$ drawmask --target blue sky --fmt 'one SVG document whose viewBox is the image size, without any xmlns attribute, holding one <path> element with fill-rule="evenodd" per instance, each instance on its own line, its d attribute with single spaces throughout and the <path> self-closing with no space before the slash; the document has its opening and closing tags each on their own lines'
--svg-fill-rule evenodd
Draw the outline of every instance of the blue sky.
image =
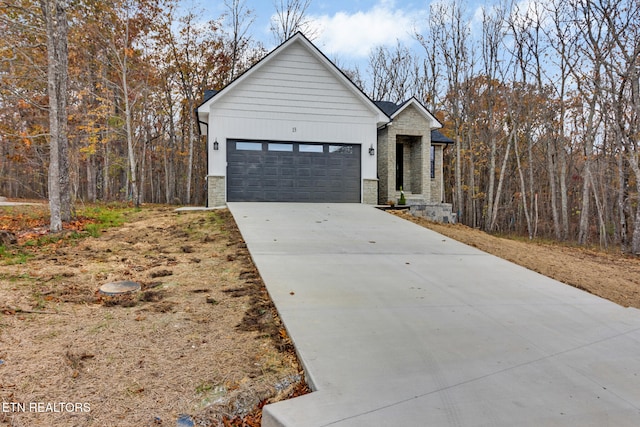
<svg viewBox="0 0 640 427">
<path fill-rule="evenodd" d="M 317 26 L 317 37 L 314 41 L 327 55 L 343 57 L 363 58 L 367 57 L 372 47 L 382 44 L 393 45 L 397 39 L 407 42 L 412 41 L 413 26 L 424 26 L 427 16 L 428 6 L 426 1 L 418 2 L 398 2 L 391 0 L 312 0 L 308 15 L 309 19 Z M 269 33 L 269 20 L 274 10 L 271 0 L 249 0 L 248 4 L 254 5 L 258 18 L 256 22 L 258 29 L 262 26 L 262 31 Z"/>
<path fill-rule="evenodd" d="M 405 46 L 416 51 L 417 55 L 423 55 L 423 49 L 414 37 L 416 31 L 426 35 L 428 23 L 430 4 L 438 2 L 447 2 L 451 0 L 312 0 L 306 16 L 316 29 L 313 43 L 339 67 L 350 69 L 357 67 L 364 73 L 368 66 L 369 55 L 372 49 L 378 46 L 394 47 L 399 41 Z M 244 0 L 245 7 L 252 10 L 255 19 L 250 31 L 251 36 L 262 43 L 269 51 L 276 47 L 275 39 L 270 30 L 270 21 L 275 12 L 274 0 Z M 461 0 L 465 14 L 464 19 L 470 22 L 472 38 L 477 37 L 481 27 L 482 17 L 481 8 L 493 6 L 497 0 L 482 1 L 478 0 Z M 207 19 L 218 18 L 227 11 L 223 0 L 182 0 L 184 6 L 194 5 L 198 10 L 203 8 Z M 518 4 L 526 9 L 531 0 L 516 0 Z"/>
<path fill-rule="evenodd" d="M 351 67 L 355 65 L 365 68 L 371 49 L 379 45 L 394 46 L 399 39 L 404 45 L 412 47 L 416 43 L 413 37 L 415 28 L 422 32 L 426 26 L 430 1 L 360 0 L 312 0 L 307 16 L 317 29 L 317 36 L 313 41 L 328 57 L 342 66 Z M 254 38 L 261 41 L 270 51 L 276 45 L 269 28 L 270 18 L 276 11 L 272 0 L 246 0 L 246 6 L 254 11 L 255 19 L 251 32 Z M 222 1 L 200 3 L 202 7 L 214 16 L 218 16 L 224 12 L 224 5 Z"/>
</svg>

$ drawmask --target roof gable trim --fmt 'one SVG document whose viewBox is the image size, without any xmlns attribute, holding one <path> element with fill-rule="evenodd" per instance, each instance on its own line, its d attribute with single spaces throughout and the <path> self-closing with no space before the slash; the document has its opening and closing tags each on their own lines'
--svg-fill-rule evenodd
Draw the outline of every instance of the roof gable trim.
<svg viewBox="0 0 640 427">
<path fill-rule="evenodd" d="M 418 100 L 414 97 L 413 97 L 399 105 L 397 110 L 390 115 L 392 120 L 404 111 L 408 106 L 413 105 L 424 117 L 436 125 L 431 128 L 434 129 L 438 129 L 443 127 L 442 123 L 438 119 Z"/>
</svg>

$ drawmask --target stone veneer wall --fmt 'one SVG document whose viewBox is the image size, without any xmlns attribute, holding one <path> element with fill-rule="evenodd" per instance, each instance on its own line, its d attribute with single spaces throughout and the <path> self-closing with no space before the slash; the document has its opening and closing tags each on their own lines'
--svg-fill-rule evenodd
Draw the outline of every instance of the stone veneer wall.
<svg viewBox="0 0 640 427">
<path fill-rule="evenodd" d="M 456 217 L 452 210 L 452 204 L 446 203 L 430 203 L 428 204 L 416 204 L 410 206 L 410 213 L 415 216 L 423 217 L 435 222 L 452 223 L 456 223 Z"/>
<path fill-rule="evenodd" d="M 207 207 L 217 207 L 226 205 L 225 184 L 225 176 L 207 176 L 208 198 Z"/>
<path fill-rule="evenodd" d="M 430 124 L 415 107 L 411 106 L 401 112 L 394 120 L 390 130 L 391 135 L 390 142 L 395 148 L 396 136 L 401 135 L 416 137 L 419 138 L 411 138 L 412 144 L 416 144 L 411 153 L 411 157 L 415 159 L 414 164 L 405 163 L 405 169 L 410 169 L 412 177 L 411 182 L 413 188 L 410 191 L 415 194 L 422 194 L 426 200 L 430 200 L 431 187 L 430 170 Z M 395 154 L 393 159 L 394 175 L 395 178 Z M 406 178 L 404 183 L 409 183 Z"/>
<path fill-rule="evenodd" d="M 444 145 L 434 145 L 435 151 L 435 178 L 431 178 L 431 198 L 430 202 L 437 203 L 444 202 L 444 198 L 443 177 L 443 159 Z"/>
<path fill-rule="evenodd" d="M 405 175 L 411 170 L 411 180 L 405 179 L 405 184 L 414 188 L 405 190 L 416 194 L 421 193 L 426 200 L 431 200 L 430 155 L 430 124 L 415 107 L 410 106 L 397 116 L 391 124 L 378 132 L 378 171 L 380 182 L 379 203 L 384 204 L 391 199 L 396 199 L 395 171 L 396 157 L 395 153 L 397 136 L 415 137 L 410 139 L 411 143 L 406 145 L 416 144 L 412 151 L 405 152 L 405 160 L 412 158 L 421 164 L 419 168 L 415 162 L 405 164 Z"/>
<path fill-rule="evenodd" d="M 379 180 L 378 183 L 378 204 L 385 204 L 390 198 L 389 189 L 389 171 L 393 171 L 395 175 L 395 169 L 390 167 L 389 136 L 388 127 L 378 130 L 377 145 L 378 149 L 377 158 L 377 171 Z M 394 142 L 394 150 L 395 148 L 395 140 Z"/>
<path fill-rule="evenodd" d="M 378 203 L 378 180 L 374 179 L 363 179 L 363 204 L 370 204 L 374 205 Z"/>
</svg>

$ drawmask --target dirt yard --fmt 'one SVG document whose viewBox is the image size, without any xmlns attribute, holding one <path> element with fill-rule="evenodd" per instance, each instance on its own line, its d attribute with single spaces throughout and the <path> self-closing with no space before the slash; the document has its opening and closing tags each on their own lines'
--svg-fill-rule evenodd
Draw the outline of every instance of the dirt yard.
<svg viewBox="0 0 640 427">
<path fill-rule="evenodd" d="M 607 299 L 623 306 L 640 308 L 640 259 L 619 253 L 608 253 L 577 247 L 559 244 L 521 241 L 498 237 L 458 224 L 440 224 L 412 216 L 404 211 L 392 211 L 394 214 L 433 230 L 451 238 L 502 258 L 567 284 Z"/>
<path fill-rule="evenodd" d="M 171 207 L 144 207 L 141 211 L 129 210 L 124 225 L 104 230 L 98 237 L 76 237 L 67 232 L 64 240 L 34 244 L 34 235 L 43 235 L 35 220 L 25 221 L 32 226 L 18 234 L 18 243 L 0 253 L 0 426 L 174 426 L 181 416 L 200 425 L 260 425 L 260 404 L 306 392 L 295 353 L 228 210 L 178 213 Z M 143 289 L 134 297 L 111 299 L 96 292 L 105 283 L 125 280 L 140 283 Z M 0 208 L 1 227 L 10 225 L 12 215 L 25 215 L 23 208 Z M 30 218 L 38 207 L 27 207 Z M 16 251 L 24 251 L 23 257 L 15 256 Z"/>
</svg>

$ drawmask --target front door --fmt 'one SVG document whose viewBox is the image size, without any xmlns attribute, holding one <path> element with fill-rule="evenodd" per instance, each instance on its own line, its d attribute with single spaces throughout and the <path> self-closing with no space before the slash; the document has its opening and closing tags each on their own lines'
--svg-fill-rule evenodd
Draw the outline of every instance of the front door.
<svg viewBox="0 0 640 427">
<path fill-rule="evenodd" d="M 396 190 L 399 191 L 403 185 L 404 170 L 403 165 L 404 165 L 403 152 L 403 143 L 396 143 Z"/>
</svg>

